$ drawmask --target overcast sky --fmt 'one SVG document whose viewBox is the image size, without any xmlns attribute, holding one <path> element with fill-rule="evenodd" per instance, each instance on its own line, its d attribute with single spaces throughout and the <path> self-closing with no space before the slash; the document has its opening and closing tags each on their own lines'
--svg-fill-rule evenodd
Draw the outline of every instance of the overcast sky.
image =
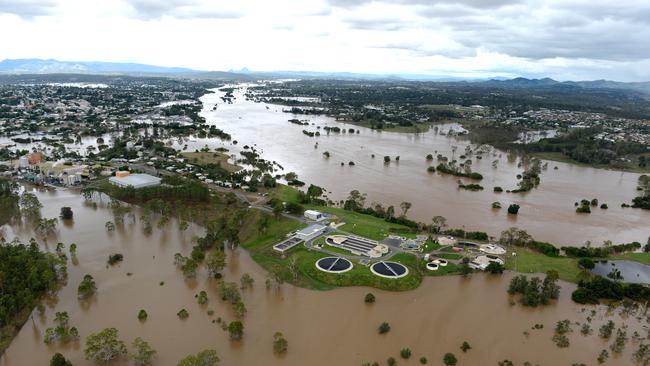
<svg viewBox="0 0 650 366">
<path fill-rule="evenodd" d="M 650 0 L 389 0 L 383 1 L 341 0 L 0 0 L 0 58 L 54 58 L 59 60 L 137 62 L 157 65 L 188 67 L 203 70 L 226 70 L 246 67 L 252 70 L 298 70 L 478 77 L 506 76 L 549 77 L 561 80 L 609 79 L 628 81 L 650 81 Z"/>
</svg>

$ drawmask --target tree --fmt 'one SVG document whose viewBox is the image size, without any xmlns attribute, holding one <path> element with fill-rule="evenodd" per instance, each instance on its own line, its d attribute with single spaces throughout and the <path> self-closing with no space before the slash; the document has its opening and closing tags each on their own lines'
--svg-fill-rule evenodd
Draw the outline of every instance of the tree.
<svg viewBox="0 0 650 366">
<path fill-rule="evenodd" d="M 240 279 L 240 283 L 241 287 L 242 290 L 250 288 L 253 288 L 254 282 L 254 280 L 248 273 L 244 273 Z"/>
<path fill-rule="evenodd" d="M 73 218 L 73 212 L 71 208 L 69 207 L 61 207 L 60 214 L 60 218 L 64 220 L 69 220 Z"/>
<path fill-rule="evenodd" d="M 443 363 L 447 366 L 454 366 L 457 364 L 457 360 L 456 356 L 452 353 L 446 353 L 443 358 Z"/>
<path fill-rule="evenodd" d="M 411 357 L 412 353 L 410 349 L 411 348 L 404 348 L 400 350 L 400 356 L 404 359 L 408 359 Z"/>
<path fill-rule="evenodd" d="M 395 215 L 395 210 L 394 206 L 390 205 L 386 210 L 386 218 L 390 219 L 394 217 Z"/>
<path fill-rule="evenodd" d="M 520 207 L 518 204 L 510 204 L 508 208 L 508 214 L 517 215 L 519 211 Z"/>
<path fill-rule="evenodd" d="M 119 333 L 117 329 L 113 328 L 107 328 L 99 332 L 89 335 L 86 339 L 86 348 L 84 349 L 85 359 L 100 362 L 106 362 L 123 357 L 127 356 L 127 349 L 125 343 L 119 339 Z"/>
<path fill-rule="evenodd" d="M 273 349 L 275 353 L 280 354 L 284 353 L 287 351 L 288 345 L 288 341 L 286 340 L 281 332 L 276 332 L 273 337 Z"/>
<path fill-rule="evenodd" d="M 316 199 L 323 195 L 324 191 L 321 187 L 312 184 L 308 187 L 307 192 L 307 196 L 310 202 L 314 199 Z"/>
<path fill-rule="evenodd" d="M 147 365 L 151 364 L 154 358 L 156 357 L 157 351 L 152 348 L 148 343 L 138 336 L 132 343 L 132 347 L 134 348 L 134 352 L 129 355 L 129 358 L 137 365 Z"/>
<path fill-rule="evenodd" d="M 138 313 L 138 314 L 137 318 L 142 321 L 146 320 L 148 317 L 148 315 L 145 309 L 141 309 Z"/>
<path fill-rule="evenodd" d="M 72 366 L 72 363 L 66 359 L 65 358 L 62 354 L 57 352 L 52 358 L 50 362 L 50 366 Z"/>
<path fill-rule="evenodd" d="M 220 360 L 215 350 L 205 350 L 193 355 L 188 356 L 178 362 L 177 366 L 217 366 Z"/>
<path fill-rule="evenodd" d="M 183 308 L 177 312 L 177 316 L 181 319 L 185 319 L 189 317 L 189 312 L 185 309 Z"/>
<path fill-rule="evenodd" d="M 216 278 L 220 276 L 221 271 L 225 268 L 225 264 L 226 256 L 223 250 L 216 248 L 210 252 L 205 262 L 209 275 Z"/>
<path fill-rule="evenodd" d="M 198 292 L 200 293 L 194 296 L 197 298 L 197 303 L 201 305 L 207 304 L 208 300 L 207 292 L 202 290 L 202 291 Z"/>
<path fill-rule="evenodd" d="M 86 274 L 81 282 L 78 287 L 78 297 L 81 299 L 85 299 L 93 295 L 96 291 L 96 285 L 94 279 L 90 274 Z"/>
<path fill-rule="evenodd" d="M 49 344 L 55 341 L 61 341 L 62 343 L 66 343 L 75 340 L 79 338 L 78 330 L 74 327 L 70 327 L 69 322 L 69 317 L 67 312 L 56 312 L 54 322 L 56 327 L 50 327 L 46 329 L 44 337 L 44 342 Z"/>
<path fill-rule="evenodd" d="M 465 277 L 472 273 L 472 269 L 469 265 L 469 258 L 465 257 L 464 256 L 461 262 L 460 269 L 461 275 Z"/>
<path fill-rule="evenodd" d="M 244 326 L 242 322 L 240 321 L 234 321 L 229 323 L 228 328 L 229 336 L 231 340 L 240 340 L 243 338 L 244 330 Z"/>
<path fill-rule="evenodd" d="M 432 228 L 434 233 L 440 233 L 442 229 L 446 226 L 446 218 L 442 216 L 434 216 L 432 219 Z"/>
<path fill-rule="evenodd" d="M 595 264 L 593 260 L 589 258 L 580 258 L 578 261 L 578 265 L 584 269 L 589 270 L 594 268 L 595 266 Z"/>
<path fill-rule="evenodd" d="M 235 304 L 241 301 L 241 295 L 238 288 L 237 284 L 233 282 L 221 282 L 218 287 L 219 293 L 223 301 L 227 301 L 234 305 Z"/>
<path fill-rule="evenodd" d="M 505 269 L 505 268 L 502 264 L 495 262 L 490 262 L 486 268 L 485 271 L 490 273 L 493 274 L 502 274 Z"/>
<path fill-rule="evenodd" d="M 40 211 L 43 206 L 38 199 L 33 193 L 26 192 L 21 195 L 19 203 L 22 214 L 27 217 L 34 219 L 40 216 Z"/>
<path fill-rule="evenodd" d="M 365 303 L 374 303 L 376 299 L 375 300 L 375 295 L 371 293 L 367 293 L 364 299 Z"/>
<path fill-rule="evenodd" d="M 299 268 L 297 258 L 294 254 L 289 259 L 287 267 L 292 276 L 295 282 L 296 279 L 297 280 L 299 272 Z"/>
<path fill-rule="evenodd" d="M 378 330 L 380 334 L 384 334 L 390 331 L 391 327 L 390 326 L 387 322 L 382 322 L 384 323 L 381 323 L 378 329 Z"/>
<path fill-rule="evenodd" d="M 115 224 L 113 222 L 109 221 L 108 220 L 105 224 L 105 227 L 108 232 L 111 232 L 115 230 Z"/>
<path fill-rule="evenodd" d="M 58 221 L 58 219 L 54 218 L 49 219 L 45 218 L 37 219 L 35 229 L 34 228 L 35 233 L 43 238 L 49 237 L 48 236 L 55 233 Z"/>
<path fill-rule="evenodd" d="M 404 201 L 400 203 L 400 208 L 402 213 L 401 215 L 402 217 L 406 217 L 407 213 L 412 206 L 412 203 Z"/>
<path fill-rule="evenodd" d="M 181 232 L 182 232 L 186 231 L 189 227 L 189 226 L 188 222 L 183 220 L 179 223 L 179 227 L 178 227 Z"/>
<path fill-rule="evenodd" d="M 467 341 L 464 341 L 461 346 L 460 348 L 464 353 L 471 349 L 471 347 Z"/>
</svg>

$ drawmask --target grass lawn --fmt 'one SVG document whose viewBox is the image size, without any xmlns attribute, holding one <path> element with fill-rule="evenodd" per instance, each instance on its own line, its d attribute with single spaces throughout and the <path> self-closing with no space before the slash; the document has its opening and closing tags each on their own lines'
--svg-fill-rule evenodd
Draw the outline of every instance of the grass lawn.
<svg viewBox="0 0 650 366">
<path fill-rule="evenodd" d="M 417 263 L 415 257 L 398 260 L 409 268 L 409 274 L 405 277 L 398 279 L 387 279 L 374 275 L 369 268 L 353 261 L 353 270 L 340 274 L 332 274 L 323 272 L 317 269 L 315 265 L 317 260 L 328 255 L 315 251 L 311 251 L 301 245 L 289 251 L 286 259 L 279 256 L 272 257 L 262 254 L 257 254 L 252 257 L 256 262 L 269 271 L 277 273 L 285 281 L 298 286 L 318 290 L 329 290 L 337 287 L 352 286 L 365 286 L 394 291 L 412 290 L 418 287 L 422 279 L 420 271 L 413 266 Z M 288 269 L 289 257 L 295 257 L 298 264 L 298 270 L 296 278 Z"/>
<path fill-rule="evenodd" d="M 297 246 L 287 252 L 284 256 L 272 249 L 273 245 L 285 239 L 287 234 L 306 225 L 294 220 L 282 219 L 272 221 L 264 233 L 251 229 L 242 242 L 242 247 L 249 251 L 253 259 L 261 266 L 270 272 L 276 273 L 285 281 L 297 286 L 319 290 L 327 290 L 342 286 L 366 286 L 395 291 L 401 291 L 414 289 L 418 287 L 423 277 L 417 267 L 417 259 L 414 255 L 401 254 L 395 255 L 395 260 L 409 267 L 409 273 L 406 277 L 398 279 L 387 279 L 374 275 L 368 267 L 355 263 L 351 271 L 341 274 L 331 274 L 320 271 L 314 266 L 317 260 L 329 255 L 305 248 L 302 244 Z M 295 257 L 298 264 L 298 270 L 296 278 L 289 270 L 289 262 L 291 257 Z M 331 251 L 340 251 L 344 254 L 351 254 L 344 250 L 327 246 Z"/>
<path fill-rule="evenodd" d="M 312 205 L 304 205 L 306 209 L 311 209 L 337 216 L 341 222 L 345 222 L 345 225 L 341 226 L 340 230 L 361 236 L 376 240 L 382 240 L 393 232 L 402 236 L 410 237 L 414 237 L 409 228 L 405 226 L 387 222 L 382 219 L 373 216 L 345 210 L 341 208 Z M 298 203 L 298 189 L 284 185 L 279 185 L 271 192 L 271 196 L 285 202 L 293 202 Z"/>
<path fill-rule="evenodd" d="M 232 164 L 228 162 L 229 157 L 227 154 L 211 152 L 183 152 L 182 155 L 188 159 L 191 163 L 199 165 L 204 165 L 213 164 L 218 165 L 225 170 L 229 172 L 234 172 L 238 171 L 242 169 L 242 167 Z"/>
<path fill-rule="evenodd" d="M 605 259 L 610 259 L 629 260 L 639 262 L 645 264 L 650 265 L 650 253 L 622 253 L 624 254 L 616 255 Z"/>
<path fill-rule="evenodd" d="M 423 246 L 422 249 L 423 249 L 423 253 L 428 253 L 434 250 L 437 250 L 441 248 L 443 246 L 439 245 L 441 244 L 435 243 L 431 240 L 427 240 Z"/>
<path fill-rule="evenodd" d="M 409 230 L 406 226 L 397 224 L 389 223 L 380 218 L 355 212 L 345 210 L 340 208 L 332 207 L 314 206 L 308 205 L 307 207 L 337 216 L 345 225 L 339 227 L 340 230 L 375 240 L 384 240 L 391 232 L 399 232 Z"/>
<path fill-rule="evenodd" d="M 506 263 L 506 268 L 517 272 L 526 273 L 544 273 L 549 270 L 554 270 L 558 272 L 560 279 L 570 282 L 578 283 L 580 271 L 577 263 L 577 259 L 566 257 L 551 257 L 525 249 L 517 249 L 517 257 L 508 256 Z"/>
<path fill-rule="evenodd" d="M 277 243 L 285 239 L 288 233 L 305 227 L 306 225 L 298 221 L 284 218 L 278 220 L 273 219 L 265 232 L 260 232 L 251 228 L 249 233 L 246 233 L 242 242 L 242 246 L 246 249 L 253 255 L 259 252 L 269 250 L 273 251 L 272 246 Z M 257 216 L 262 213 L 256 212 Z"/>
<path fill-rule="evenodd" d="M 459 266 L 453 263 L 448 263 L 448 265 L 443 267 L 444 266 L 440 266 L 438 270 L 434 271 L 425 269 L 424 274 L 428 276 L 440 276 L 456 274 L 460 274 L 460 270 Z"/>
<path fill-rule="evenodd" d="M 456 253 L 442 253 L 435 256 L 445 259 L 452 260 L 458 260 L 462 258 L 463 256 L 463 255 Z"/>
</svg>

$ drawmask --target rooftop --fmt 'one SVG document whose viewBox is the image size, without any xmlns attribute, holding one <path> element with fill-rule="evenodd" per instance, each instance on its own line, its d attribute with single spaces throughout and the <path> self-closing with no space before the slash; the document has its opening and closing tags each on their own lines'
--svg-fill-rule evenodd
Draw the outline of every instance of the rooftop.
<svg viewBox="0 0 650 366">
<path fill-rule="evenodd" d="M 133 174 L 123 177 L 110 177 L 109 179 L 112 183 L 117 184 L 121 186 L 132 186 L 136 188 L 141 187 L 151 186 L 160 184 L 161 178 L 156 177 L 148 174 Z"/>
<path fill-rule="evenodd" d="M 297 232 L 297 235 L 308 236 L 312 235 L 325 229 L 327 227 L 326 226 L 319 224 L 313 224 Z"/>
</svg>

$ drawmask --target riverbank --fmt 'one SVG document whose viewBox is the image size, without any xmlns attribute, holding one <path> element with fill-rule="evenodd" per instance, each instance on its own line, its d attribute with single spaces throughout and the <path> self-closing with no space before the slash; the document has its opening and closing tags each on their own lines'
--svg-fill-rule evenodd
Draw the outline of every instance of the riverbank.
<svg viewBox="0 0 650 366">
<path fill-rule="evenodd" d="M 533 153 L 532 156 L 545 160 L 570 164 L 583 167 L 587 167 L 596 169 L 600 169 L 618 172 L 625 172 L 643 174 L 650 173 L 650 166 L 643 168 L 626 163 L 614 167 L 610 165 L 602 164 L 592 164 L 582 163 L 574 160 L 562 153 L 552 152 L 548 152 L 544 153 Z"/>
</svg>

